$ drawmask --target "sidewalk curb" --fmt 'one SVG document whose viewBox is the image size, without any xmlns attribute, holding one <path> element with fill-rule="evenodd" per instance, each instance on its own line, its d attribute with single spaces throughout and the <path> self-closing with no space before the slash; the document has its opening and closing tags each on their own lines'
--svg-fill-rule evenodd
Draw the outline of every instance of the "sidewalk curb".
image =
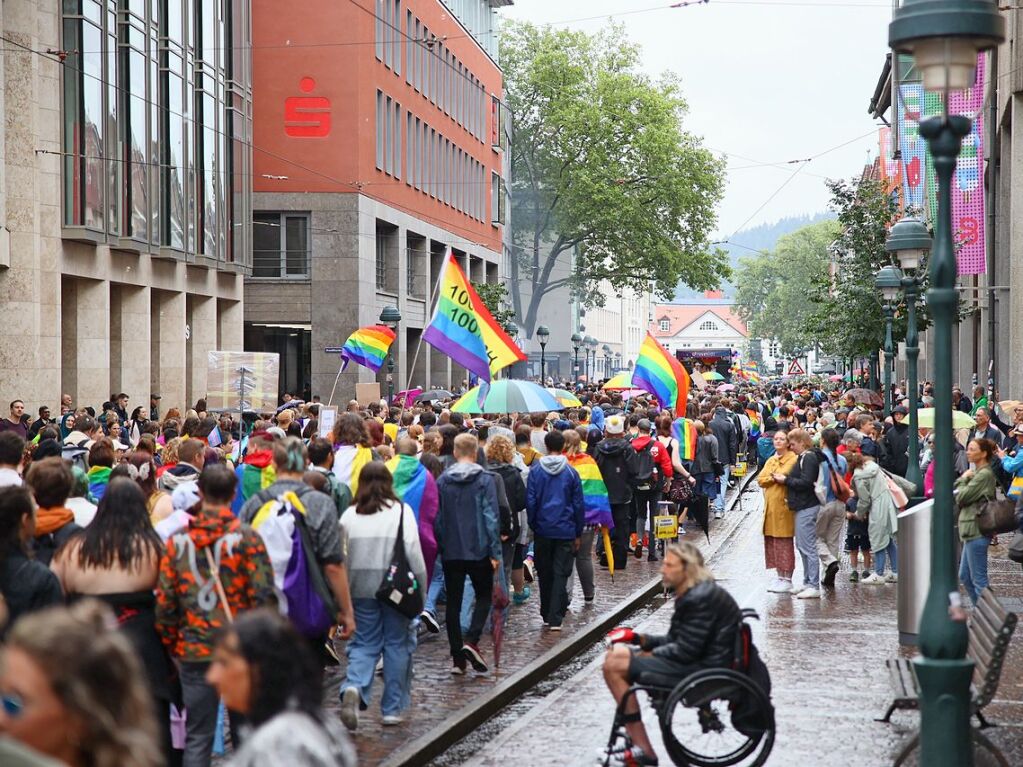
<svg viewBox="0 0 1023 767">
<path fill-rule="evenodd" d="M 402 746 L 381 763 L 379 767 L 413 767 L 426 764 L 463 738 L 473 730 L 545 678 L 557 668 L 597 641 L 624 618 L 662 591 L 661 579 L 656 577 L 630 594 L 613 609 L 602 614 L 576 634 L 567 638 L 510 676 L 490 691 L 467 701 L 467 706 L 453 714 L 426 733 Z M 755 468 L 747 474 L 730 502 L 729 511 L 733 510 L 757 472 Z M 722 546 L 734 535 L 734 526 L 718 546 Z"/>
</svg>

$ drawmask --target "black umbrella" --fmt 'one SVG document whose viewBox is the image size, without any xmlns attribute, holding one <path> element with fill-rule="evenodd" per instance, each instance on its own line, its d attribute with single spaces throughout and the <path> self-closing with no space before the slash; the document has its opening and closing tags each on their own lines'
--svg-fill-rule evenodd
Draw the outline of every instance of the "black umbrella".
<svg viewBox="0 0 1023 767">
<path fill-rule="evenodd" d="M 709 500 L 707 496 L 702 494 L 695 494 L 691 500 L 688 507 L 689 512 L 688 517 L 696 522 L 704 532 L 709 543 Z"/>
<path fill-rule="evenodd" d="M 438 400 L 446 400 L 450 399 L 454 396 L 450 391 L 439 389 L 435 389 L 426 391 L 420 394 L 415 398 L 415 402 L 431 401 Z"/>
</svg>

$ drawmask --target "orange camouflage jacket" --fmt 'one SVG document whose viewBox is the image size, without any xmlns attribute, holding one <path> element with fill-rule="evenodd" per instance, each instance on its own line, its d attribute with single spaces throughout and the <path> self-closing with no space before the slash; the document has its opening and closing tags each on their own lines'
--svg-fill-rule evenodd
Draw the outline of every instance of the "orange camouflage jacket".
<svg viewBox="0 0 1023 767">
<path fill-rule="evenodd" d="M 228 623 L 203 549 L 209 548 L 219 571 L 220 579 L 233 615 L 249 609 L 275 604 L 272 564 L 259 534 L 236 518 L 227 507 L 215 509 L 204 509 L 183 528 L 167 540 L 165 552 L 161 559 L 157 592 L 156 627 L 163 642 L 173 656 L 183 661 L 207 661 L 211 659 L 215 633 Z"/>
</svg>

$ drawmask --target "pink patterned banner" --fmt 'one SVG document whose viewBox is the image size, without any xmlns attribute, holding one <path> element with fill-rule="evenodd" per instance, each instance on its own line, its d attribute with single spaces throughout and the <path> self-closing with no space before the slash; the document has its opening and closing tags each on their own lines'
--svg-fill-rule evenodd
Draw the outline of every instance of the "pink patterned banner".
<svg viewBox="0 0 1023 767">
<path fill-rule="evenodd" d="M 974 121 L 970 132 L 963 140 L 952 189 L 952 224 L 958 246 L 958 275 L 980 275 L 986 272 L 984 162 L 983 139 L 984 116 L 983 109 L 986 77 L 985 54 L 979 54 L 978 59 L 975 85 L 967 90 L 949 94 L 949 113 L 968 116 Z"/>
</svg>

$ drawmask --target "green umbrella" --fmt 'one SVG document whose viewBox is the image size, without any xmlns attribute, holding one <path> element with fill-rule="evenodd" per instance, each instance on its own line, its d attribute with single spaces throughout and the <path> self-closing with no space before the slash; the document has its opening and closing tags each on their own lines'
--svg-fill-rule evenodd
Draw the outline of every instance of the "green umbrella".
<svg viewBox="0 0 1023 767">
<path fill-rule="evenodd" d="M 479 386 L 472 388 L 451 406 L 451 411 L 469 414 L 490 413 L 535 412 L 549 412 L 565 408 L 548 390 L 532 382 L 517 379 L 493 381 L 481 407 L 478 402 Z"/>
<path fill-rule="evenodd" d="M 702 375 L 705 380 L 714 381 L 718 381 L 725 380 L 723 375 L 715 371 L 710 371 L 708 372 L 703 372 Z"/>
<path fill-rule="evenodd" d="M 972 428 L 976 425 L 976 421 L 971 416 L 964 412 L 957 410 L 953 410 L 952 417 L 952 424 L 954 429 Z M 918 410 L 918 426 L 922 428 L 934 428 L 935 413 L 935 408 L 923 408 Z"/>
</svg>

